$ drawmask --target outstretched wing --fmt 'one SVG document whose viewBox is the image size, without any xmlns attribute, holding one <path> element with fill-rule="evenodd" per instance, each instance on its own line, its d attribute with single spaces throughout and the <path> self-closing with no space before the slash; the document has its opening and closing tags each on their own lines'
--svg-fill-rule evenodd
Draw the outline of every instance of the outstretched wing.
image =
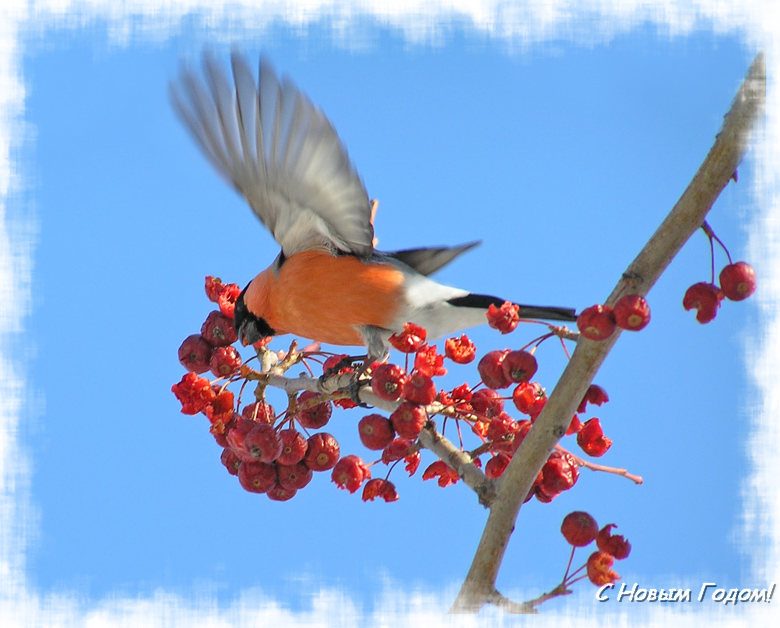
<svg viewBox="0 0 780 628">
<path fill-rule="evenodd" d="M 259 65 L 259 80 L 257 84 L 244 58 L 234 52 L 232 56 L 232 82 L 211 54 L 203 54 L 205 82 L 188 69 L 183 69 L 179 81 L 171 84 L 171 100 L 176 111 L 216 169 L 231 182 L 248 201 L 257 216 L 271 232 L 286 256 L 315 247 L 325 245 L 365 258 L 373 253 L 373 230 L 367 193 L 331 123 L 291 81 L 284 79 L 280 82 L 271 65 L 262 59 Z"/>
<path fill-rule="evenodd" d="M 432 247 L 402 250 L 383 254 L 400 261 L 421 274 L 428 276 L 432 274 L 455 259 L 456 257 L 480 244 L 478 240 L 463 245 L 452 247 Z"/>
</svg>

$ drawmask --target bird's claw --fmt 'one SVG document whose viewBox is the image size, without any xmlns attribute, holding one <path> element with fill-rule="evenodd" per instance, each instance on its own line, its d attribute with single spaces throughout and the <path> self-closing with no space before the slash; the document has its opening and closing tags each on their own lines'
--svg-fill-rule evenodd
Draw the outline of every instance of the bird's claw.
<svg viewBox="0 0 780 628">
<path fill-rule="evenodd" d="M 350 368 L 357 362 L 364 364 L 367 356 L 344 356 L 338 363 L 326 370 L 320 380 L 326 379 L 332 376 L 339 374 L 343 369 Z"/>
<path fill-rule="evenodd" d="M 362 388 L 370 383 L 370 379 L 362 378 L 362 374 L 360 372 L 356 372 L 352 378 L 349 384 L 346 388 L 349 393 L 351 400 L 359 406 L 365 408 L 371 407 L 369 405 L 363 402 L 360 398 L 360 391 Z"/>
<path fill-rule="evenodd" d="M 318 379 L 319 389 L 326 392 L 334 392 L 336 383 L 327 384 L 333 378 L 342 375 L 344 370 L 348 368 L 353 369 L 353 373 L 349 383 L 345 388 L 353 402 L 362 407 L 370 407 L 359 399 L 360 389 L 369 383 L 371 379 L 365 379 L 364 376 L 366 369 L 366 356 L 345 356 L 336 364 L 325 371 Z M 359 367 L 354 368 L 356 363 L 360 363 Z"/>
</svg>

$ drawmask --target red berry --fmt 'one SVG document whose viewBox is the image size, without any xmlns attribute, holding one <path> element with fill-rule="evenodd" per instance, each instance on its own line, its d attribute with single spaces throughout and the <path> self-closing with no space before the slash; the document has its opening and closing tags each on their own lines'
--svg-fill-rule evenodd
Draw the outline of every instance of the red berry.
<svg viewBox="0 0 780 628">
<path fill-rule="evenodd" d="M 450 391 L 440 391 L 438 399 L 441 404 L 452 408 L 459 413 L 469 414 L 473 413 L 473 409 L 470 403 L 472 396 L 471 388 L 466 382 L 454 388 Z"/>
<path fill-rule="evenodd" d="M 466 335 L 462 334 L 459 338 L 450 338 L 445 341 L 445 355 L 454 362 L 460 364 L 466 364 L 471 362 L 475 359 L 476 351 L 476 347 Z"/>
<path fill-rule="evenodd" d="M 355 493 L 366 479 L 370 479 L 371 475 L 369 469 L 363 460 L 357 456 L 353 455 L 347 455 L 339 460 L 333 470 L 331 477 L 333 482 L 340 488 L 346 489 L 351 493 Z"/>
<path fill-rule="evenodd" d="M 351 409 L 359 406 L 351 398 L 345 397 L 346 398 L 334 399 L 333 402 L 334 406 L 344 409 Z"/>
<path fill-rule="evenodd" d="M 192 372 L 188 372 L 178 383 L 173 385 L 171 389 L 182 405 L 181 413 L 194 415 L 202 411 L 215 400 L 216 394 L 208 380 L 199 376 Z"/>
<path fill-rule="evenodd" d="M 398 496 L 393 483 L 382 479 L 371 479 L 366 484 L 363 491 L 362 498 L 363 501 L 372 501 L 379 496 L 387 502 L 393 502 L 398 500 Z"/>
<path fill-rule="evenodd" d="M 612 440 L 604 436 L 599 419 L 594 417 L 585 422 L 581 427 L 577 435 L 577 441 L 579 446 L 589 455 L 596 457 L 602 456 L 611 446 Z"/>
<path fill-rule="evenodd" d="M 523 420 L 518 422 L 518 431 L 514 435 L 512 453 L 514 453 L 518 449 L 522 442 L 529 432 L 533 425 L 532 421 L 528 420 Z"/>
<path fill-rule="evenodd" d="M 566 435 L 572 435 L 579 432 L 581 430 L 582 426 L 581 422 L 578 415 L 574 414 L 565 434 Z"/>
<path fill-rule="evenodd" d="M 326 401 L 312 405 L 312 401 L 321 397 L 319 393 L 308 391 L 304 391 L 297 398 L 298 407 L 302 408 L 296 413 L 296 417 L 301 426 L 308 429 L 318 429 L 325 426 L 330 420 L 332 413 L 332 406 L 330 402 Z"/>
<path fill-rule="evenodd" d="M 214 346 L 225 346 L 233 344 L 238 338 L 237 334 L 234 328 L 233 320 L 229 318 L 220 312 L 215 310 L 210 313 L 203 324 L 201 330 L 201 334 L 205 340 Z"/>
<path fill-rule="evenodd" d="M 587 574 L 590 581 L 597 586 L 601 586 L 612 583 L 621 577 L 611 569 L 614 561 L 612 556 L 604 552 L 595 552 L 587 559 Z"/>
<path fill-rule="evenodd" d="M 256 350 L 260 350 L 267 346 L 274 338 L 274 336 L 266 336 L 250 345 Z"/>
<path fill-rule="evenodd" d="M 404 457 L 404 465 L 405 469 L 410 476 L 414 475 L 418 468 L 421 460 L 421 456 L 419 451 L 414 451 L 413 453 L 409 454 Z"/>
<path fill-rule="evenodd" d="M 446 393 L 446 397 L 449 399 L 448 404 L 458 406 L 463 405 L 468 411 L 472 410 L 470 402 L 472 395 L 472 391 L 471 387 L 468 383 L 464 383 L 455 387 L 448 393 Z M 441 394 L 445 394 L 443 390 Z"/>
<path fill-rule="evenodd" d="M 439 355 L 435 345 L 425 345 L 418 350 L 415 356 L 414 365 L 414 369 L 418 372 L 431 377 L 444 375 L 448 372 L 443 366 L 444 356 Z"/>
<path fill-rule="evenodd" d="M 215 440 L 220 447 L 225 448 L 229 448 L 229 444 L 226 437 L 229 430 L 235 427 L 236 420 L 241 416 L 235 413 L 234 413 L 228 422 L 220 421 L 211 425 L 209 429 L 210 433 L 214 436 Z"/>
<path fill-rule="evenodd" d="M 403 386 L 402 397 L 407 401 L 421 405 L 427 405 L 433 402 L 436 397 L 436 388 L 431 378 L 418 372 L 412 374 Z"/>
<path fill-rule="evenodd" d="M 488 440 L 493 442 L 492 450 L 501 451 L 511 452 L 515 449 L 513 445 L 514 438 L 519 429 L 519 425 L 509 414 L 503 413 L 490 421 L 486 435 Z"/>
<path fill-rule="evenodd" d="M 225 447 L 221 455 L 221 461 L 231 475 L 237 475 L 239 468 L 242 463 L 241 460 L 230 447 Z"/>
<path fill-rule="evenodd" d="M 403 331 L 390 336 L 389 341 L 392 346 L 403 353 L 413 353 L 419 350 L 425 343 L 427 333 L 425 329 L 412 323 L 405 323 L 403 327 Z"/>
<path fill-rule="evenodd" d="M 244 446 L 245 437 L 259 424 L 245 419 L 239 418 L 231 429 L 227 432 L 226 439 L 229 446 L 240 459 L 245 462 L 257 462 L 256 457 L 251 454 Z"/>
<path fill-rule="evenodd" d="M 209 364 L 212 373 L 217 377 L 229 377 L 237 373 L 242 365 L 242 361 L 240 355 L 235 347 L 232 346 L 214 347 Z"/>
<path fill-rule="evenodd" d="M 426 480 L 438 478 L 437 482 L 440 487 L 445 487 L 451 484 L 455 484 L 459 479 L 458 473 L 454 470 L 442 460 L 437 460 L 426 468 L 421 479 Z"/>
<path fill-rule="evenodd" d="M 503 358 L 502 367 L 505 378 L 511 382 L 528 382 L 538 369 L 537 361 L 533 355 L 526 351 L 511 351 Z"/>
<path fill-rule="evenodd" d="M 323 374 L 329 375 L 350 373 L 355 370 L 350 366 L 349 357 L 347 354 L 338 354 L 328 357 L 323 364 Z"/>
<path fill-rule="evenodd" d="M 301 461 L 291 465 L 277 464 L 277 483 L 282 487 L 289 490 L 298 490 L 304 488 L 311 480 L 313 476 L 312 470 L 305 464 Z"/>
<path fill-rule="evenodd" d="M 270 463 L 277 459 L 282 451 L 282 444 L 276 431 L 270 424 L 256 424 L 245 436 L 243 440 L 243 446 L 245 451 L 254 458 L 264 462 Z"/>
<path fill-rule="evenodd" d="M 373 392 L 382 399 L 390 401 L 395 401 L 399 399 L 404 385 L 407 380 L 407 376 L 404 370 L 400 367 L 393 364 L 385 363 L 377 367 L 373 374 L 371 385 Z"/>
<path fill-rule="evenodd" d="M 410 439 L 416 439 L 428 420 L 428 417 L 423 407 L 406 401 L 400 404 L 390 416 L 390 420 L 393 428 L 399 437 Z"/>
<path fill-rule="evenodd" d="M 279 432 L 279 437 L 282 447 L 282 451 L 276 460 L 278 464 L 288 465 L 292 465 L 302 460 L 306 453 L 308 444 L 306 438 L 299 432 L 292 428 L 284 429 Z"/>
<path fill-rule="evenodd" d="M 529 413 L 531 421 L 535 421 L 545 406 L 548 400 L 547 396 L 536 399 L 533 403 L 529 409 Z"/>
<path fill-rule="evenodd" d="M 216 396 L 212 402 L 203 409 L 203 413 L 207 416 L 212 425 L 218 425 L 220 422 L 224 424 L 228 423 L 233 418 L 234 412 L 234 396 L 232 392 L 217 385 L 213 385 L 212 388 Z"/>
<path fill-rule="evenodd" d="M 245 419 L 254 421 L 260 423 L 274 424 L 276 418 L 274 409 L 271 405 L 264 401 L 256 401 L 245 406 L 240 415 Z"/>
<path fill-rule="evenodd" d="M 314 471 L 325 471 L 333 468 L 339 459 L 340 453 L 340 448 L 338 443 L 332 435 L 324 432 L 320 432 L 311 436 L 308 440 L 308 448 L 304 460 L 307 466 Z"/>
<path fill-rule="evenodd" d="M 219 293 L 222 288 L 223 284 L 220 278 L 210 276 L 206 276 L 205 281 L 205 289 L 207 297 L 209 300 L 216 303 L 217 302 Z"/>
<path fill-rule="evenodd" d="M 186 338 L 178 350 L 178 357 L 180 362 L 188 371 L 199 374 L 209 370 L 209 362 L 213 348 L 200 334 L 193 334 Z"/>
<path fill-rule="evenodd" d="M 725 297 L 734 301 L 739 301 L 745 299 L 754 293 L 756 286 L 756 274 L 754 268 L 745 262 L 741 261 L 730 265 L 723 268 L 719 277 L 721 289 Z"/>
<path fill-rule="evenodd" d="M 486 353 L 480 360 L 477 368 L 483 383 L 490 388 L 499 389 L 508 387 L 511 383 L 505 375 L 503 369 L 503 361 L 510 350 L 496 350 Z"/>
<path fill-rule="evenodd" d="M 571 488 L 577 481 L 579 474 L 578 466 L 573 458 L 570 454 L 554 450 L 550 455 L 542 470 L 542 478 L 537 495 L 541 502 L 545 500 L 539 497 L 538 492 L 541 492 L 548 501 L 562 492 Z"/>
<path fill-rule="evenodd" d="M 387 464 L 406 457 L 410 452 L 415 442 L 410 439 L 398 438 L 390 443 L 382 452 L 381 459 L 383 463 Z"/>
<path fill-rule="evenodd" d="M 493 479 L 501 476 L 510 462 L 510 457 L 504 453 L 499 453 L 486 462 L 484 472 L 487 477 Z"/>
<path fill-rule="evenodd" d="M 499 308 L 491 304 L 486 315 L 490 327 L 499 331 L 503 334 L 509 333 L 515 329 L 519 323 L 519 307 L 511 302 L 504 302 Z"/>
<path fill-rule="evenodd" d="M 686 311 L 693 309 L 697 310 L 696 318 L 698 322 L 704 324 L 709 322 L 715 318 L 716 314 L 724 295 L 716 286 L 704 282 L 700 282 L 689 287 L 684 295 L 683 304 Z"/>
<path fill-rule="evenodd" d="M 575 547 L 582 547 L 588 545 L 595 539 L 598 532 L 598 526 L 594 518 L 588 513 L 581 511 L 576 511 L 567 515 L 563 520 L 561 527 L 561 531 L 567 542 Z"/>
<path fill-rule="evenodd" d="M 600 386 L 591 384 L 585 394 L 578 408 L 577 412 L 585 412 L 588 403 L 600 406 L 604 403 L 609 401 L 609 398 L 605 390 Z"/>
<path fill-rule="evenodd" d="M 522 382 L 514 389 L 512 397 L 513 402 L 516 407 L 521 413 L 531 415 L 534 408 L 534 404 L 540 399 L 546 399 L 546 391 L 536 382 Z"/>
<path fill-rule="evenodd" d="M 473 393 L 470 402 L 473 409 L 474 413 L 483 418 L 489 419 L 499 415 L 503 412 L 504 402 L 499 393 L 491 388 L 481 388 Z"/>
<path fill-rule="evenodd" d="M 650 309 L 646 300 L 641 296 L 634 294 L 622 296 L 614 306 L 614 313 L 617 325 L 623 329 L 634 331 L 638 331 L 646 327 L 650 320 Z"/>
<path fill-rule="evenodd" d="M 274 501 L 287 501 L 293 498 L 298 490 L 286 488 L 277 483 L 267 491 L 268 498 Z"/>
<path fill-rule="evenodd" d="M 611 535 L 611 528 L 616 527 L 616 524 L 608 524 L 599 531 L 595 538 L 599 550 L 607 553 L 617 559 L 625 559 L 630 553 L 631 549 L 631 545 L 622 535 Z"/>
<path fill-rule="evenodd" d="M 273 487 L 276 482 L 276 469 L 274 465 L 261 462 L 242 462 L 238 470 L 238 478 L 241 485 L 248 491 L 258 493 L 264 493 L 269 491 Z"/>
<path fill-rule="evenodd" d="M 231 319 L 234 319 L 234 313 L 235 303 L 238 297 L 241 293 L 241 290 L 237 284 L 223 284 L 218 296 L 217 301 L 221 313 Z"/>
<path fill-rule="evenodd" d="M 378 414 L 369 414 L 362 418 L 359 422 L 358 426 L 360 439 L 364 446 L 371 450 L 382 450 L 391 443 L 395 435 L 393 427 L 389 419 Z"/>
<path fill-rule="evenodd" d="M 594 305 L 583 310 L 579 315 L 577 319 L 577 326 L 581 334 L 586 338 L 596 341 L 603 340 L 611 336 L 615 329 L 616 325 L 615 316 L 611 308 L 603 305 Z"/>
</svg>

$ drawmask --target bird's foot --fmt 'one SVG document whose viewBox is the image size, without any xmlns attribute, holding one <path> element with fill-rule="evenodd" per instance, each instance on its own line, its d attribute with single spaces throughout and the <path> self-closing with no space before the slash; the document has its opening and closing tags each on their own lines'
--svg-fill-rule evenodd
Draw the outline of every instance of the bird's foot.
<svg viewBox="0 0 780 628">
<path fill-rule="evenodd" d="M 362 366 L 365 362 L 367 356 L 361 355 L 363 356 L 345 356 L 337 363 L 326 370 L 320 379 L 326 379 L 343 372 L 349 372 L 345 369 L 353 369 L 355 363 L 360 363 L 362 369 Z"/>
<path fill-rule="evenodd" d="M 352 372 L 352 376 L 349 383 L 346 387 L 352 400 L 356 403 L 364 407 L 369 407 L 359 400 L 359 390 L 370 381 L 363 378 L 366 370 L 366 356 L 345 356 L 337 363 L 327 369 L 319 379 L 319 387 L 321 391 L 334 392 L 336 383 L 331 381 L 332 378 L 338 378 L 338 376 Z"/>
<path fill-rule="evenodd" d="M 364 378 L 362 373 L 356 372 L 353 376 L 349 384 L 346 388 L 350 396 L 350 399 L 359 406 L 366 408 L 370 407 L 369 405 L 363 402 L 360 398 L 360 392 L 363 387 L 370 384 L 370 378 Z"/>
</svg>

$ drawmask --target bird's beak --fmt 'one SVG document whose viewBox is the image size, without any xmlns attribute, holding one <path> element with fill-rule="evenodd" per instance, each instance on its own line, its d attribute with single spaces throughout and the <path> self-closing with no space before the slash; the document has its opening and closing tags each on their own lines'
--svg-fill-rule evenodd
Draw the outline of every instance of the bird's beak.
<svg viewBox="0 0 780 628">
<path fill-rule="evenodd" d="M 244 347 L 254 344 L 263 338 L 265 334 L 261 334 L 257 327 L 256 323 L 253 321 L 245 321 L 241 323 L 237 332 L 241 343 Z"/>
<path fill-rule="evenodd" d="M 243 322 L 237 331 L 239 340 L 242 346 L 246 347 L 249 343 L 247 341 L 247 336 L 245 332 L 246 328 L 246 324 Z"/>
</svg>

